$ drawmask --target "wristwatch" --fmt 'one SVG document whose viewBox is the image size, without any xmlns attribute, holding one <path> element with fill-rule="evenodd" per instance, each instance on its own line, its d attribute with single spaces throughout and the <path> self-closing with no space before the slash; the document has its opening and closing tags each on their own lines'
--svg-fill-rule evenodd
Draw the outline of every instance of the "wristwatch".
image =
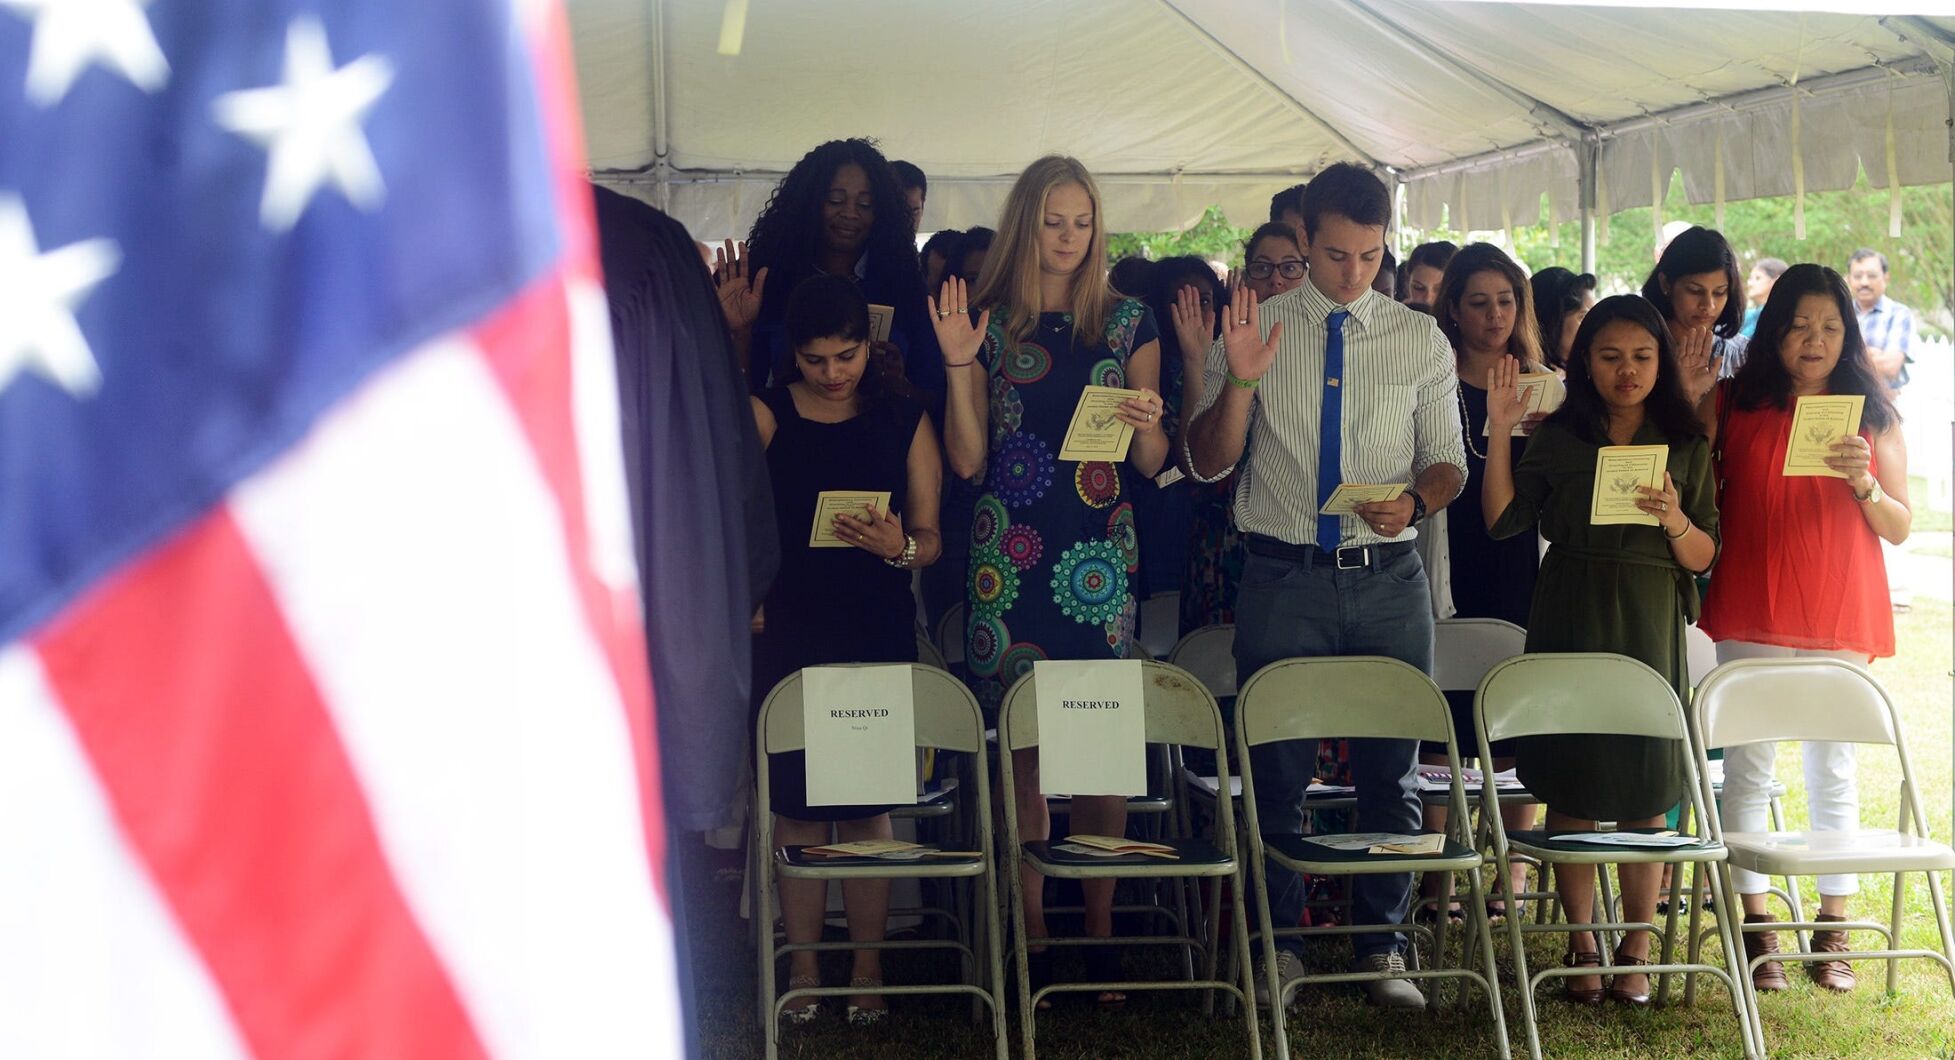
<svg viewBox="0 0 1955 1060">
<path fill-rule="evenodd" d="M 1408 525 L 1415 524 L 1424 519 L 1428 513 L 1427 506 L 1422 496 L 1415 489 L 1411 491 L 1414 504 L 1414 510 Z"/>
<path fill-rule="evenodd" d="M 882 561 L 891 567 L 899 569 L 908 569 L 910 564 L 915 560 L 917 552 L 917 544 L 915 538 L 907 532 L 904 536 L 904 545 L 902 550 L 896 557 L 886 558 Z"/>
<path fill-rule="evenodd" d="M 1855 500 L 1862 503 L 1878 503 L 1884 499 L 1884 493 L 1877 478 L 1872 480 L 1870 488 L 1866 494 L 1854 493 Z"/>
</svg>

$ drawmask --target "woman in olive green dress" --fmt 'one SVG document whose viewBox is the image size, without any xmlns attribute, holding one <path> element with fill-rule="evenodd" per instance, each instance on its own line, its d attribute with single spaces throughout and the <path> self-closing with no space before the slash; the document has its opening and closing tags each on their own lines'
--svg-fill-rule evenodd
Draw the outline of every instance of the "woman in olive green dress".
<svg viewBox="0 0 1955 1060">
<path fill-rule="evenodd" d="M 1481 486 L 1484 517 L 1493 538 L 1509 537 L 1537 525 L 1551 545 L 1541 565 L 1528 626 L 1529 652 L 1612 652 L 1638 659 L 1669 679 L 1682 698 L 1688 691 L 1685 627 L 1699 613 L 1695 574 L 1708 570 L 1717 555 L 1717 518 L 1708 442 L 1684 390 L 1669 333 L 1656 309 L 1638 296 L 1616 296 L 1595 305 L 1578 330 L 1568 365 L 1566 403 L 1536 429 L 1517 467 L 1508 458 L 1510 429 L 1526 411 L 1516 388 L 1519 364 L 1509 357 L 1490 371 L 1488 459 Z M 1520 779 L 1546 804 L 1549 834 L 1593 829 L 1597 820 L 1615 821 L 1619 827 L 1658 827 L 1687 786 L 1683 742 L 1616 735 L 1558 735 L 1522 739 L 1516 747 Z M 1644 488 L 1637 506 L 1659 525 L 1590 525 L 1596 451 L 1604 445 L 1668 445 L 1670 449 L 1662 488 Z M 1653 923 L 1661 865 L 1628 863 L 1619 869 L 1625 919 Z M 1592 921 L 1594 870 L 1589 866 L 1558 864 L 1554 880 L 1570 923 Z M 1608 996 L 1633 1004 L 1648 1003 L 1647 975 L 1617 974 Z M 1627 932 L 1613 962 L 1620 967 L 1648 964 L 1649 934 Z M 1599 975 L 1568 978 L 1568 997 L 1591 1005 L 1604 999 Z M 1592 934 L 1572 934 L 1569 967 L 1600 967 Z"/>
</svg>

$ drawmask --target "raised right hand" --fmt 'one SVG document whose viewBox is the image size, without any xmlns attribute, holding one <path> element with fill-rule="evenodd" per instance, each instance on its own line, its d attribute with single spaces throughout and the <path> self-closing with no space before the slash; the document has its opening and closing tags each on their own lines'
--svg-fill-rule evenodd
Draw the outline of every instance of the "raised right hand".
<svg viewBox="0 0 1955 1060">
<path fill-rule="evenodd" d="M 1280 342 L 1284 324 L 1274 324 L 1266 340 L 1262 333 L 1258 301 L 1254 293 L 1245 286 L 1232 291 L 1230 305 L 1223 322 L 1223 337 L 1229 373 L 1240 380 L 1260 380 L 1273 364 Z"/>
<path fill-rule="evenodd" d="M 1487 386 L 1488 399 L 1488 430 L 1491 437 L 1509 438 L 1514 427 L 1522 422 L 1528 407 L 1520 394 L 1518 379 L 1522 372 L 1520 362 L 1511 356 L 1504 356 L 1489 369 Z"/>
<path fill-rule="evenodd" d="M 1213 307 L 1202 307 L 1199 289 L 1192 286 L 1184 286 L 1179 289 L 1175 302 L 1169 307 L 1173 325 L 1184 362 L 1195 364 L 1204 363 L 1208 351 L 1214 340 L 1215 311 Z"/>
<path fill-rule="evenodd" d="M 951 277 L 944 279 L 939 296 L 926 299 L 946 367 L 961 367 L 973 362 L 982 346 L 989 319 L 989 309 L 983 311 L 974 325 L 968 317 L 968 287 L 962 278 Z"/>
<path fill-rule="evenodd" d="M 741 331 L 751 327 L 759 312 L 768 268 L 762 268 L 750 278 L 751 258 L 747 255 L 745 244 L 729 239 L 715 251 L 713 277 L 720 306 L 730 330 Z"/>
<path fill-rule="evenodd" d="M 1712 355 L 1715 345 L 1711 328 L 1690 328 L 1676 321 L 1671 321 L 1670 328 L 1673 341 L 1676 347 L 1681 379 L 1687 398 L 1693 406 L 1700 402 L 1715 383 L 1720 370 L 1722 357 Z"/>
</svg>

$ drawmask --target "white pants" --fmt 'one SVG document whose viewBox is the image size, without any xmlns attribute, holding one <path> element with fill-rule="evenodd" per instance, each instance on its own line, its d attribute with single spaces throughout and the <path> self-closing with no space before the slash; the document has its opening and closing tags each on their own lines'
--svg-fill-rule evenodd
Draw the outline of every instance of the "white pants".
<svg viewBox="0 0 1955 1060">
<path fill-rule="evenodd" d="M 1854 744 L 1807 740 L 1802 746 L 1806 792 L 1811 826 L 1814 831 L 1845 831 L 1859 827 Z M 1770 789 L 1773 782 L 1777 743 L 1767 742 L 1724 748 L 1724 785 L 1719 808 L 1724 829 L 1735 832 L 1757 832 L 1769 830 Z M 1868 661 L 1866 655 L 1847 651 L 1806 650 L 1740 641 L 1727 641 L 1716 644 L 1719 664 L 1739 659 L 1832 658 L 1863 664 Z M 1857 875 L 1819 875 L 1818 890 L 1824 896 L 1854 895 L 1858 890 Z M 1768 881 L 1757 873 L 1734 867 L 1732 873 L 1737 891 L 1742 894 L 1760 894 L 1768 890 Z"/>
</svg>

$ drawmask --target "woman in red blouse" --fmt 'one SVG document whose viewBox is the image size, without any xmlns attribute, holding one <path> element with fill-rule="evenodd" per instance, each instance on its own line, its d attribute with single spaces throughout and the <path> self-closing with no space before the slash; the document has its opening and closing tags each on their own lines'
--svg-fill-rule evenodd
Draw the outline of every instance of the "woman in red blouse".
<svg viewBox="0 0 1955 1060">
<path fill-rule="evenodd" d="M 1896 411 L 1872 372 L 1846 284 L 1832 268 L 1803 263 L 1786 270 L 1769 295 L 1743 368 L 1707 396 L 1704 409 L 1722 482 L 1723 549 L 1699 625 L 1717 641 L 1719 662 L 1742 658 L 1823 656 L 1863 663 L 1894 654 L 1894 628 L 1881 540 L 1899 545 L 1910 533 L 1905 446 Z M 1790 477 L 1782 474 L 1796 403 L 1803 396 L 1854 394 L 1866 397 L 1860 433 L 1836 443 L 1826 464 L 1843 477 Z M 1812 828 L 1844 831 L 1859 826 L 1852 744 L 1808 741 L 1802 748 Z M 1776 745 L 1763 743 L 1726 748 L 1722 821 L 1732 831 L 1764 831 Z M 1848 898 L 1858 890 L 1856 876 L 1822 875 L 1820 921 L 1844 921 Z M 1764 879 L 1753 872 L 1733 870 L 1748 922 L 1767 920 Z M 1854 988 L 1854 974 L 1845 960 L 1806 964 L 1818 986 L 1839 992 Z M 1774 960 L 1758 966 L 1753 981 L 1761 992 L 1786 988 L 1784 968 Z M 1845 951 L 1845 931 L 1820 930 L 1813 935 L 1814 950 Z M 1775 934 L 1746 934 L 1748 957 L 1778 951 Z"/>
</svg>

